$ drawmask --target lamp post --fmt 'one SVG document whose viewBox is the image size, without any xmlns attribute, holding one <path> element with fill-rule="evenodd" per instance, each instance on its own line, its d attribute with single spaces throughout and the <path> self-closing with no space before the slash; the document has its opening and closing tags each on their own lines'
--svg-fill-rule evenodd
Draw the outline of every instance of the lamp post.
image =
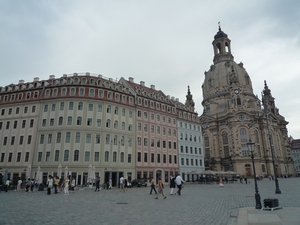
<svg viewBox="0 0 300 225">
<path fill-rule="evenodd" d="M 271 149 L 272 161 L 274 173 L 274 177 L 276 189 L 275 190 L 275 194 L 281 194 L 281 190 L 279 189 L 279 185 L 277 177 L 277 171 L 275 165 L 274 147 L 273 146 L 271 137 L 270 133 L 268 117 L 267 109 L 267 105 L 265 97 L 262 97 L 262 100 L 264 108 L 264 112 L 266 120 L 268 136 L 270 147 Z"/>
<path fill-rule="evenodd" d="M 254 174 L 255 188 L 255 198 L 256 204 L 255 208 L 257 209 L 261 209 L 262 208 L 261 203 L 260 195 L 258 191 L 258 189 L 256 175 L 255 167 L 254 162 L 254 156 L 253 152 L 254 154 L 255 143 L 251 141 L 251 138 L 247 144 L 248 150 L 251 154 L 253 169 Z"/>
</svg>

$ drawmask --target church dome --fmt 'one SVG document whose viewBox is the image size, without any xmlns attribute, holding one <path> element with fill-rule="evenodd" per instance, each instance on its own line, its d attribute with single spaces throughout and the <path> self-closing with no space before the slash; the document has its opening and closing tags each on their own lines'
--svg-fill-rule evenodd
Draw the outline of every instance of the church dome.
<svg viewBox="0 0 300 225">
<path fill-rule="evenodd" d="M 215 40 L 219 38 L 226 37 L 227 39 L 228 35 L 222 31 L 220 27 L 219 26 L 219 31 L 218 32 L 214 37 Z"/>
</svg>

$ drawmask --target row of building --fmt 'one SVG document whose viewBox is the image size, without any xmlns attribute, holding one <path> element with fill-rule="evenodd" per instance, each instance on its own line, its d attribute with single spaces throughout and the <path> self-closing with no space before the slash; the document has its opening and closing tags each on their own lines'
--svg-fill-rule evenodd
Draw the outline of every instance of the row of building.
<svg viewBox="0 0 300 225">
<path fill-rule="evenodd" d="M 237 65 L 231 52 L 231 41 L 220 27 L 213 41 L 214 58 L 209 70 L 204 73 L 204 81 L 202 85 L 203 101 L 202 100 L 203 112 L 200 116 L 195 112 L 195 105 L 189 86 L 184 104 L 156 89 L 154 85 L 147 87 L 143 81 L 135 83 L 133 78 L 116 80 L 106 78 L 102 76 L 88 73 L 67 75 L 57 78 L 53 74 L 45 81 L 35 77 L 33 81 L 26 83 L 21 79 L 18 84 L 11 84 L 0 88 L 0 173 L 7 174 L 15 183 L 18 177 L 32 177 L 44 183 L 48 175 L 72 175 L 76 180 L 78 185 L 85 185 L 99 175 L 104 183 L 111 178 L 116 186 L 120 176 L 127 176 L 129 180 L 157 178 L 161 176 L 164 181 L 168 182 L 170 177 L 178 173 L 186 180 L 194 179 L 191 174 L 200 172 L 206 169 L 218 171 L 234 171 L 243 176 L 253 176 L 253 167 L 247 146 L 250 139 L 255 143 L 254 164 L 258 174 L 263 176 L 274 175 L 295 174 L 295 170 L 287 128 L 288 122 L 280 115 L 273 96 L 265 81 L 261 99 L 254 94 L 251 79 L 241 62 Z"/>
</svg>

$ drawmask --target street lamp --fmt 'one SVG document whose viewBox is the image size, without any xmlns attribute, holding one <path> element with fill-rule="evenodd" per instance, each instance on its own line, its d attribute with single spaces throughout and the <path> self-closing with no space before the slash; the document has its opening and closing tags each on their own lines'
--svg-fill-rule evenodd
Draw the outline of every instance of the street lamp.
<svg viewBox="0 0 300 225">
<path fill-rule="evenodd" d="M 248 150 L 251 154 L 253 169 L 254 174 L 255 188 L 255 198 L 256 204 L 255 208 L 257 209 L 261 209 L 262 208 L 261 203 L 260 195 L 258 191 L 258 189 L 256 175 L 255 167 L 254 162 L 254 153 L 253 155 L 255 148 L 254 150 L 255 146 L 255 143 L 251 141 L 251 138 L 247 144 Z"/>
</svg>

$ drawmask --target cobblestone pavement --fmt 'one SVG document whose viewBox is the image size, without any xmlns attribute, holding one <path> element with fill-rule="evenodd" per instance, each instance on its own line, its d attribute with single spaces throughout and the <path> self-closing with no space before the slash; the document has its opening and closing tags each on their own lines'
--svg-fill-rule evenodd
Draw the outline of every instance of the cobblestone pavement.
<svg viewBox="0 0 300 225">
<path fill-rule="evenodd" d="M 222 189 L 216 184 L 185 184 L 181 196 L 175 195 L 171 196 L 169 187 L 165 185 L 165 191 L 168 198 L 164 200 L 160 195 L 158 200 L 154 199 L 155 195 L 149 195 L 150 187 L 131 188 L 125 193 L 119 191 L 119 189 L 109 190 L 103 190 L 94 193 L 94 189 L 85 188 L 84 190 L 78 190 L 68 195 L 60 194 L 52 194 L 48 197 L 45 191 L 35 191 L 31 193 L 12 191 L 0 193 L 0 225 L 50 225 L 55 224 L 60 225 L 73 224 L 77 225 L 90 224 L 112 225 L 145 224 L 187 224 L 216 225 L 235 224 L 239 208 L 255 206 L 254 190 L 254 181 L 250 180 L 251 184 L 225 184 Z M 262 205 L 265 198 L 278 198 L 280 206 L 285 207 L 300 207 L 300 178 L 289 178 L 287 179 L 279 179 L 279 184 L 282 194 L 275 194 L 275 183 L 266 179 L 258 182 L 258 186 L 261 197 Z"/>
</svg>

